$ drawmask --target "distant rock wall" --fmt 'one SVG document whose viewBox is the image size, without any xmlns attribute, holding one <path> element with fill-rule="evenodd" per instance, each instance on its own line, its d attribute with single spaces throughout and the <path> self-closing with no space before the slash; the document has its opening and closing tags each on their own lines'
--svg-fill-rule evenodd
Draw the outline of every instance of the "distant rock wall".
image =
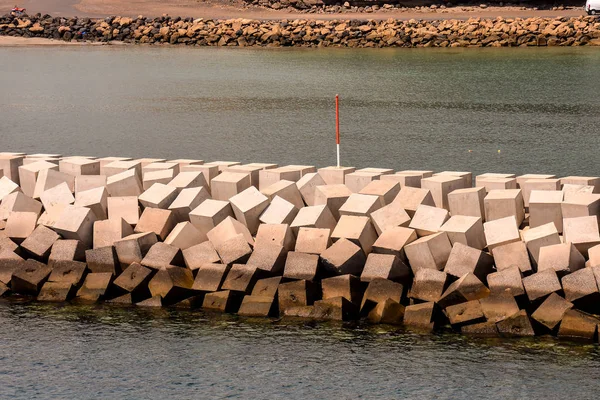
<svg viewBox="0 0 600 400">
<path fill-rule="evenodd" d="M 0 35 L 27 37 L 38 37 L 69 41 L 87 41 L 100 42 L 121 41 L 129 43 L 159 44 L 163 43 L 204 46 L 317 47 L 487 47 L 600 45 L 600 21 L 593 17 L 508 19 L 499 17 L 495 19 L 443 20 L 426 21 L 422 20 L 334 20 L 330 21 L 292 20 L 263 21 L 246 19 L 212 20 L 173 17 L 143 18 L 112 17 L 98 20 L 87 18 L 65 18 L 38 15 L 16 18 L 9 16 L 0 17 Z"/>
</svg>

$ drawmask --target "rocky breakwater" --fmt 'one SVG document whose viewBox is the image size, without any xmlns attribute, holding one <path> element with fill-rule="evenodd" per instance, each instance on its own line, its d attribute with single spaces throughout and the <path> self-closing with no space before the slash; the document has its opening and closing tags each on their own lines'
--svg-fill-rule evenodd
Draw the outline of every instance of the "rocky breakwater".
<svg viewBox="0 0 600 400">
<path fill-rule="evenodd" d="M 10 16 L 0 17 L 0 35 L 49 38 L 68 41 L 87 41 L 102 42 L 119 41 L 134 43 L 160 44 L 164 43 L 203 46 L 249 46 L 350 47 L 492 47 L 515 46 L 565 46 L 600 45 L 600 23 L 595 17 L 562 18 L 494 19 L 444 20 L 429 21 L 417 20 L 346 20 L 342 21 L 298 20 L 264 21 L 244 19 L 226 20 L 212 20 L 163 17 L 152 19 L 142 17 L 134 18 L 114 17 L 98 20 L 86 18 L 72 19 L 39 15 L 31 17 L 14 18 Z"/>
<path fill-rule="evenodd" d="M 69 157 L 53 154 L 0 153 L 0 296 L 24 296 L 43 301 L 105 302 L 129 307 L 170 307 L 232 313 L 251 317 L 296 318 L 394 324 L 425 331 L 443 330 L 482 335 L 519 336 L 552 335 L 597 341 L 600 309 L 600 193 L 600 178 L 576 176 L 485 174 L 474 177 L 468 172 L 413 170 L 395 171 L 385 168 L 324 167 L 274 164 L 192 160 Z"/>
</svg>

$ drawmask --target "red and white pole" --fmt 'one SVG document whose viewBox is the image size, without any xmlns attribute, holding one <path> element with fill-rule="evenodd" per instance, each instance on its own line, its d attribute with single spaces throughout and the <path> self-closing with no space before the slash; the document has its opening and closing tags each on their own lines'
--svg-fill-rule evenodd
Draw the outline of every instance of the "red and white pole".
<svg viewBox="0 0 600 400">
<path fill-rule="evenodd" d="M 335 100 L 336 106 L 336 136 L 337 156 L 337 166 L 339 169 L 340 165 L 340 140 L 339 119 L 339 95 L 336 94 Z"/>
</svg>

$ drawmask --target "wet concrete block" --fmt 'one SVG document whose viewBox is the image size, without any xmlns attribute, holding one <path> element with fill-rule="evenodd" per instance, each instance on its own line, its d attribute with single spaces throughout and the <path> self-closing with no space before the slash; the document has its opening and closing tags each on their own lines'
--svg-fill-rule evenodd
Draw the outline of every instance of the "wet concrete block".
<svg viewBox="0 0 600 400">
<path fill-rule="evenodd" d="M 234 196 L 251 187 L 250 175 L 244 173 L 224 172 L 212 179 L 210 183 L 211 193 L 214 200 L 227 201 Z"/>
<path fill-rule="evenodd" d="M 230 290 L 250 294 L 257 281 L 266 276 L 265 271 L 259 270 L 256 265 L 242 264 L 233 264 L 226 277 L 222 285 L 223 290 Z"/>
<path fill-rule="evenodd" d="M 215 292 L 221 290 L 224 281 L 231 267 L 229 265 L 218 263 L 204 263 L 197 270 L 197 272 L 192 289 L 198 291 Z"/>
<path fill-rule="evenodd" d="M 164 306 L 162 297 L 157 295 L 150 298 L 144 300 L 140 302 L 136 303 L 136 306 L 145 307 L 160 307 Z"/>
<path fill-rule="evenodd" d="M 72 193 L 67 184 L 64 182 L 52 188 L 45 191 L 40 195 L 40 199 L 45 209 L 47 209 L 57 204 L 62 204 L 66 205 L 74 203 L 75 199 Z"/>
<path fill-rule="evenodd" d="M 512 216 L 514 216 L 518 226 L 523 222 L 525 214 L 523 196 L 520 189 L 509 189 L 505 190 L 490 190 L 484 199 L 485 221 L 492 221 Z"/>
<path fill-rule="evenodd" d="M 461 327 L 461 333 L 467 335 L 477 336 L 479 337 L 498 336 L 498 331 L 497 327 L 495 323 L 490 321 L 480 323 L 471 325 L 466 325 Z"/>
<path fill-rule="evenodd" d="M 443 309 L 453 305 L 469 301 L 482 299 L 490 295 L 490 291 L 473 273 L 467 273 L 459 279 L 448 286 L 448 287 L 437 302 Z"/>
<path fill-rule="evenodd" d="M 336 226 L 331 235 L 332 240 L 336 241 L 342 238 L 348 239 L 361 247 L 366 254 L 370 253 L 373 245 L 377 239 L 377 234 L 369 218 L 367 217 L 351 216 L 343 215 L 340 218 Z"/>
<path fill-rule="evenodd" d="M 514 216 L 508 217 L 486 222 L 484 224 L 484 232 L 488 249 L 493 252 L 494 248 L 514 242 L 520 241 L 521 240 L 516 220 Z"/>
<path fill-rule="evenodd" d="M 467 273 L 473 273 L 476 277 L 483 282 L 486 282 L 486 278 L 490 273 L 494 272 L 494 260 L 492 256 L 480 250 L 464 245 L 461 243 L 455 243 L 451 251 L 446 264 L 444 270 L 448 275 L 458 278 L 462 277 Z"/>
<path fill-rule="evenodd" d="M 322 298 L 326 299 L 339 297 L 343 297 L 349 301 L 357 305 L 361 303 L 364 292 L 363 284 L 361 282 L 357 277 L 349 274 L 342 275 L 324 279 L 321 281 L 322 291 Z"/>
<path fill-rule="evenodd" d="M 332 185 L 317 186 L 315 189 L 315 194 L 314 201 L 315 205 L 326 205 L 329 210 L 337 221 L 340 217 L 339 209 L 348 199 L 353 192 L 345 185 L 341 184 L 336 184 Z"/>
<path fill-rule="evenodd" d="M 448 212 L 446 209 L 428 206 L 424 205 L 420 205 L 417 209 L 408 227 L 416 230 L 418 237 L 421 237 L 434 234 L 440 231 L 442 226 L 450 217 Z"/>
<path fill-rule="evenodd" d="M 371 195 L 366 195 L 355 193 L 353 193 L 340 208 L 339 211 L 340 215 L 361 216 L 365 216 L 367 217 L 371 215 L 371 213 L 379 209 L 382 205 L 379 197 Z"/>
<path fill-rule="evenodd" d="M 177 189 L 171 186 L 159 183 L 155 183 L 150 188 L 139 195 L 138 200 L 143 207 L 148 208 L 152 208 L 167 209 L 176 198 L 178 194 Z"/>
<path fill-rule="evenodd" d="M 242 299 L 241 295 L 232 291 L 226 290 L 206 294 L 203 301 L 202 308 L 206 310 L 228 313 L 234 313 L 238 311 L 241 303 Z"/>
<path fill-rule="evenodd" d="M 259 224 L 260 224 L 259 217 L 269 204 L 269 199 L 255 188 L 252 186 L 235 195 L 230 198 L 230 202 L 236 219 L 242 223 L 247 227 L 251 234 L 256 234 Z"/>
<path fill-rule="evenodd" d="M 141 264 L 153 269 L 158 269 L 166 267 L 170 265 L 182 265 L 183 257 L 180 249 L 171 245 L 161 242 L 157 242 L 151 246 L 141 262 Z"/>
<path fill-rule="evenodd" d="M 535 265 L 539 264 L 540 249 L 544 247 L 559 244 L 561 243 L 559 234 L 553 223 L 550 223 L 526 230 L 523 234 L 523 239 Z"/>
<path fill-rule="evenodd" d="M 272 244 L 281 246 L 288 251 L 293 250 L 295 246 L 295 237 L 289 225 L 285 224 L 260 224 L 255 240 L 255 247 L 259 247 L 264 244 Z"/>
<path fill-rule="evenodd" d="M 278 288 L 278 299 L 280 316 L 284 314 L 286 310 L 292 307 L 306 306 L 313 305 L 314 302 L 318 295 L 318 288 L 313 282 L 303 280 L 294 281 L 285 283 L 281 283 Z"/>
<path fill-rule="evenodd" d="M 245 263 L 251 255 L 252 250 L 243 234 L 238 234 L 231 237 L 225 241 L 215 245 L 215 249 L 219 255 L 223 263 L 227 264 L 240 263 Z"/>
<path fill-rule="evenodd" d="M 595 277 L 593 268 L 584 268 L 562 277 L 561 281 L 565 297 L 566 300 L 574 303 L 578 309 L 591 312 L 598 310 L 600 295 L 598 285 Z"/>
<path fill-rule="evenodd" d="M 487 297 L 480 299 L 479 300 L 484 315 L 488 321 L 495 324 L 519 312 L 519 307 L 513 295 L 507 290 L 501 291 L 492 293 Z"/>
<path fill-rule="evenodd" d="M 32 235 L 36 227 L 36 223 L 38 217 L 36 213 L 28 212 L 12 212 L 6 222 L 6 226 L 4 232 L 8 238 L 17 243 L 21 243 L 31 235 Z"/>
<path fill-rule="evenodd" d="M 4 199 L 7 196 L 13 193 L 21 191 L 20 190 L 20 188 L 17 183 L 16 183 L 9 179 L 5 176 L 4 176 L 0 178 L 0 201 Z"/>
<path fill-rule="evenodd" d="M 295 182 L 290 181 L 286 180 L 281 180 L 259 191 L 268 198 L 268 201 L 272 201 L 276 196 L 278 196 L 294 205 L 298 209 L 304 207 L 304 201 L 302 195 L 297 186 Z"/>
<path fill-rule="evenodd" d="M 442 295 L 448 283 L 448 277 L 445 272 L 432 269 L 420 269 L 414 277 L 412 286 L 409 293 L 409 298 L 425 302 L 437 302 Z"/>
<path fill-rule="evenodd" d="M 11 287 L 12 292 L 20 294 L 37 296 L 41 288 L 48 278 L 52 270 L 51 267 L 34 260 L 30 259 L 21 264 L 21 267 L 14 270 L 12 274 Z"/>
<path fill-rule="evenodd" d="M 189 222 L 181 222 L 176 225 L 165 239 L 164 242 L 171 245 L 183 250 L 206 241 L 206 237 L 193 225 Z"/>
<path fill-rule="evenodd" d="M 76 179 L 74 176 L 59 172 L 55 170 L 51 169 L 46 169 L 41 171 L 38 175 L 34 189 L 33 196 L 31 196 L 35 199 L 39 199 L 42 193 L 61 184 L 65 183 L 69 189 L 71 193 L 75 192 L 75 183 Z"/>
<path fill-rule="evenodd" d="M 293 232 L 297 235 L 299 229 L 303 227 L 308 228 L 330 229 L 332 232 L 337 222 L 327 205 L 320 205 L 316 206 L 310 206 L 299 209 L 296 216 L 290 225 Z"/>
<path fill-rule="evenodd" d="M 122 268 L 123 269 L 133 263 L 140 263 L 149 250 L 158 240 L 156 234 L 152 232 L 148 232 L 144 233 L 140 233 L 128 235 L 120 240 L 114 242 L 114 246 L 116 251 L 118 260 Z"/>
<path fill-rule="evenodd" d="M 174 176 L 174 171 L 171 169 L 167 169 L 163 170 L 160 170 L 144 172 L 143 175 L 142 185 L 144 190 L 145 191 L 155 184 L 158 183 L 166 185 L 173 180 Z"/>
<path fill-rule="evenodd" d="M 132 169 L 113 175 L 107 177 L 107 185 L 106 187 L 108 192 L 111 197 L 140 196 L 143 192 L 143 186 L 141 178 L 134 169 Z"/>
<path fill-rule="evenodd" d="M 273 275 L 282 273 L 284 269 L 287 252 L 284 247 L 276 244 L 267 243 L 255 247 L 247 262 L 248 265 L 252 265 L 265 272 Z"/>
<path fill-rule="evenodd" d="M 84 244 L 80 241 L 76 240 L 56 240 L 53 245 L 48 259 L 48 265 L 53 267 L 55 262 L 62 261 L 85 261 L 85 248 Z"/>
<path fill-rule="evenodd" d="M 378 197 L 383 207 L 384 206 L 392 203 L 399 193 L 401 188 L 399 183 L 395 181 L 391 180 L 375 180 L 370 183 L 361 190 L 359 194 L 369 195 L 373 195 Z"/>
<path fill-rule="evenodd" d="M 414 275 L 419 269 L 426 268 L 441 270 L 444 268 L 452 249 L 448 236 L 444 231 L 433 235 L 426 236 L 416 240 L 408 244 L 404 247 L 405 252 Z"/>
<path fill-rule="evenodd" d="M 209 195 L 209 185 L 208 181 L 205 176 L 201 171 L 184 171 L 174 175 L 176 176 L 169 182 L 166 184 L 169 186 L 175 187 L 180 194 L 182 190 L 194 188 L 196 189 L 202 187 Z"/>
<path fill-rule="evenodd" d="M 407 265 L 403 263 L 401 259 L 394 255 L 388 254 L 379 254 L 371 253 L 368 256 L 360 277 L 361 281 L 365 282 L 369 282 L 377 278 L 386 279 L 399 282 L 407 282 L 411 276 L 411 270 Z"/>
<path fill-rule="evenodd" d="M 420 204 L 436 207 L 430 190 L 426 189 L 421 189 L 407 186 L 402 188 L 400 192 L 393 202 L 401 206 L 412 219 L 418 207 Z"/>
<path fill-rule="evenodd" d="M 53 229 L 65 239 L 72 239 L 81 241 L 87 248 L 91 248 L 93 244 L 93 226 L 96 218 L 93 212 L 89 209 L 84 207 L 70 206 L 66 206 L 57 219 L 53 227 Z"/>
<path fill-rule="evenodd" d="M 55 262 L 52 267 L 52 271 L 48 279 L 49 282 L 66 282 L 76 287 L 77 287 L 81 284 L 87 273 L 87 267 L 86 263 L 77 261 L 69 261 L 65 260 Z"/>
<path fill-rule="evenodd" d="M 382 235 L 383 232 L 400 226 L 403 227 L 408 227 L 411 222 L 411 219 L 404 209 L 397 203 L 392 203 L 375 211 L 370 214 L 371 220 L 378 235 Z"/>
<path fill-rule="evenodd" d="M 421 188 L 430 190 L 434 201 L 435 207 L 442 208 L 449 210 L 448 194 L 455 190 L 460 189 L 464 189 L 464 178 L 447 175 L 438 175 L 427 178 L 421 179 Z"/>
<path fill-rule="evenodd" d="M 321 263 L 327 272 L 331 274 L 338 275 L 350 274 L 355 275 L 360 275 L 366 262 L 366 258 L 362 249 L 354 243 L 346 239 L 340 239 L 320 254 L 320 259 Z"/>
<path fill-rule="evenodd" d="M 10 288 L 6 285 L 4 283 L 0 282 L 0 297 L 6 296 L 10 294 Z"/>
<path fill-rule="evenodd" d="M 572 309 L 565 312 L 562 319 L 558 333 L 558 337 L 563 338 L 577 338 L 581 339 L 594 340 L 597 334 L 599 320 L 593 316 L 577 310 Z"/>
<path fill-rule="evenodd" d="M 378 324 L 401 325 L 404 315 L 405 310 L 405 306 L 391 299 L 386 299 L 386 300 L 377 304 L 373 310 L 371 310 L 367 316 L 367 320 L 371 323 Z"/>
<path fill-rule="evenodd" d="M 246 295 L 243 299 L 242 303 L 237 313 L 242 316 L 253 317 L 274 317 L 278 316 L 278 306 L 276 298 L 268 296 L 250 295 Z"/>
<path fill-rule="evenodd" d="M 239 234 L 241 234 L 249 245 L 254 245 L 254 240 L 250 232 L 246 226 L 232 217 L 227 217 L 214 228 L 207 232 L 207 237 L 216 248 L 220 247 L 220 245 Z"/>
<path fill-rule="evenodd" d="M 188 269 L 170 265 L 159 269 L 149 282 L 148 286 L 151 296 L 160 296 L 163 301 L 163 305 L 169 305 L 180 301 L 192 295 L 192 287 L 194 283 L 194 278 L 192 272 Z"/>
<path fill-rule="evenodd" d="M 573 308 L 573 304 L 555 293 L 551 293 L 544 301 L 531 315 L 532 319 L 533 319 L 546 328 L 551 331 L 555 329 L 562 319 L 566 311 Z"/>
<path fill-rule="evenodd" d="M 154 232 L 161 240 L 165 240 L 169 233 L 172 231 L 176 224 L 175 216 L 172 211 L 155 208 L 146 208 L 143 212 L 134 230 L 135 233 Z"/>
<path fill-rule="evenodd" d="M 502 336 L 515 337 L 520 337 L 535 336 L 535 332 L 531 323 L 531 321 L 525 310 L 520 310 L 520 311 L 509 317 L 501 321 L 496 324 L 498 331 Z"/>
<path fill-rule="evenodd" d="M 361 303 L 360 312 L 362 316 L 366 316 L 379 303 L 388 299 L 389 298 L 401 304 L 405 287 L 401 284 L 384 279 L 373 279 L 368 285 L 363 296 Z"/>
<path fill-rule="evenodd" d="M 98 220 L 105 220 L 108 216 L 108 193 L 105 187 L 99 187 L 101 188 L 96 188 L 85 191 L 77 192 L 74 205 L 80 207 L 86 207 L 92 210 Z"/>
<path fill-rule="evenodd" d="M 383 231 L 373 245 L 372 250 L 373 253 L 382 254 L 392 254 L 398 256 L 401 260 L 406 260 L 404 249 L 406 245 L 418 239 L 416 233 L 413 229 L 401 227 L 397 227 Z"/>
<path fill-rule="evenodd" d="M 571 218 L 594 215 L 596 216 L 600 215 L 600 195 L 596 194 L 582 193 L 565 193 L 563 201 L 561 204 L 561 212 L 563 218 Z"/>
<path fill-rule="evenodd" d="M 6 196 L 2 201 L 0 208 L 0 219 L 7 219 L 12 212 L 31 212 L 39 215 L 42 209 L 42 203 L 35 200 L 31 198 L 20 192 L 16 192 Z"/>
<path fill-rule="evenodd" d="M 204 201 L 190 212 L 189 217 L 190 222 L 201 232 L 206 234 L 222 222 L 229 217 L 233 218 L 234 214 L 230 204 L 228 201 L 223 201 L 208 199 Z"/>
<path fill-rule="evenodd" d="M 186 249 L 182 251 L 182 253 L 186 267 L 193 272 L 197 271 L 202 265 L 212 263 L 220 263 L 220 258 L 214 247 L 211 242 L 207 241 L 200 244 L 195 245 Z"/>
<path fill-rule="evenodd" d="M 494 248 L 492 252 L 497 271 L 501 271 L 512 267 L 517 266 L 522 273 L 528 273 L 533 271 L 527 249 L 526 245 L 523 241 L 519 241 L 500 246 Z"/>
<path fill-rule="evenodd" d="M 315 190 L 317 186 L 322 186 L 327 184 L 319 173 L 308 173 L 301 178 L 295 183 L 300 193 L 304 203 L 308 206 L 313 206 L 314 205 Z"/>
<path fill-rule="evenodd" d="M 295 248 L 295 252 L 315 254 L 318 255 L 325 251 L 330 246 L 331 242 L 330 232 L 329 229 L 307 228 L 300 228 L 297 235 Z"/>
<path fill-rule="evenodd" d="M 480 302 L 477 300 L 473 300 L 447 307 L 444 311 L 451 324 L 454 328 L 459 328 L 465 325 L 478 324 L 486 321 Z"/>
<path fill-rule="evenodd" d="M 310 315 L 311 318 L 319 320 L 328 320 L 345 321 L 356 320 L 358 313 L 358 307 L 342 297 L 337 297 L 315 301 L 313 309 Z"/>
<path fill-rule="evenodd" d="M 525 207 L 529 207 L 530 195 L 533 190 L 540 191 L 561 191 L 561 185 L 559 179 L 528 179 L 520 184 L 520 189 L 522 190 L 524 203 Z"/>
<path fill-rule="evenodd" d="M 525 291 L 522 281 L 522 271 L 516 265 L 497 271 L 499 272 L 492 273 L 487 276 L 487 280 L 488 286 L 492 294 L 505 292 L 508 288 L 509 291 L 514 297 L 524 295 Z"/>
<path fill-rule="evenodd" d="M 553 270 L 561 276 L 574 272 L 585 267 L 585 259 L 572 243 L 562 243 L 543 247 L 540 250 L 538 266 L 538 272 L 546 270 Z"/>
<path fill-rule="evenodd" d="M 404 314 L 404 325 L 409 328 L 424 331 L 432 331 L 435 327 L 435 322 L 436 306 L 434 302 L 428 302 L 424 303 L 416 304 L 406 306 Z"/>
<path fill-rule="evenodd" d="M 535 190 L 531 192 L 529 202 L 529 219 L 530 227 L 533 228 L 541 226 L 550 223 L 554 223 L 558 231 L 562 233 L 563 227 L 562 205 L 563 195 L 561 191 L 537 191 Z"/>
<path fill-rule="evenodd" d="M 52 169 L 58 172 L 59 168 L 57 164 L 56 164 L 41 160 L 27 165 L 22 165 L 18 167 L 18 173 L 19 177 L 18 180 L 12 179 L 15 183 L 19 183 L 22 191 L 26 196 L 30 197 L 34 197 L 34 192 L 35 186 L 39 173 L 44 170 L 48 169 Z"/>
<path fill-rule="evenodd" d="M 552 293 L 561 291 L 562 289 L 561 285 L 555 270 L 553 269 L 549 269 L 535 273 L 522 279 L 523 285 L 530 303 L 537 300 L 541 300 Z"/>
<path fill-rule="evenodd" d="M 265 224 L 291 224 L 294 220 L 298 213 L 298 209 L 291 203 L 276 195 L 274 198 L 264 211 L 259 218 L 260 223 Z"/>
<path fill-rule="evenodd" d="M 382 174 L 377 172 L 370 172 L 364 171 L 360 172 L 356 171 L 346 175 L 344 183 L 346 187 L 353 193 L 358 193 L 371 182 L 379 179 Z"/>
<path fill-rule="evenodd" d="M 93 248 L 97 248 L 109 246 L 113 246 L 115 242 L 120 240 L 125 237 L 133 234 L 133 230 L 127 222 L 121 218 L 117 219 L 111 219 L 98 221 L 94 222 L 93 229 Z"/>
<path fill-rule="evenodd" d="M 68 282 L 47 282 L 43 284 L 43 285 L 37 297 L 38 301 L 65 302 L 73 298 L 76 294 L 77 290 L 75 286 Z"/>
<path fill-rule="evenodd" d="M 177 222 L 181 222 L 190 221 L 190 213 L 206 200 L 210 199 L 210 195 L 205 187 L 195 187 L 193 188 L 187 188 L 180 190 L 178 195 L 169 206 L 168 209 L 173 212 Z"/>
<path fill-rule="evenodd" d="M 318 173 L 327 185 L 340 184 L 345 184 L 345 176 L 356 171 L 356 168 L 352 167 L 342 167 L 331 166 L 318 169 Z"/>
<path fill-rule="evenodd" d="M 107 183 L 107 177 L 104 175 L 82 175 L 80 176 L 76 176 L 74 180 L 74 190 L 77 200 L 77 194 L 80 192 L 88 191 L 88 190 L 100 188 L 105 188 Z M 51 170 L 48 170 L 49 175 Z"/>
<path fill-rule="evenodd" d="M 128 224 L 133 225 L 138 224 L 140 215 L 140 208 L 138 202 L 137 196 L 127 196 L 123 197 L 109 197 L 107 201 L 108 219 L 116 219 L 123 218 Z"/>
<path fill-rule="evenodd" d="M 457 215 L 453 215 L 438 229 L 447 233 L 451 244 L 460 243 L 473 248 L 481 250 L 485 248 L 486 244 L 482 220 L 478 217 Z"/>
<path fill-rule="evenodd" d="M 598 220 L 596 216 L 589 216 L 585 217 L 567 218 L 563 220 L 564 235 L 564 242 L 571 242 L 584 256 L 588 256 L 588 249 L 600 243 L 600 236 L 598 224 Z"/>
<path fill-rule="evenodd" d="M 68 174 L 75 176 L 80 175 L 100 175 L 100 161 L 81 157 L 76 157 L 74 158 L 64 159 L 59 162 L 59 171 Z"/>
<path fill-rule="evenodd" d="M 59 235 L 50 229 L 49 229 L 44 226 L 40 225 L 22 242 L 21 246 L 29 255 L 39 261 L 46 261 L 50 254 L 52 247 L 56 241 L 60 239 Z"/>
<path fill-rule="evenodd" d="M 319 263 L 319 255 L 296 252 L 289 252 L 286 259 L 283 276 L 287 278 L 300 280 L 313 281 L 320 276 Z"/>
</svg>

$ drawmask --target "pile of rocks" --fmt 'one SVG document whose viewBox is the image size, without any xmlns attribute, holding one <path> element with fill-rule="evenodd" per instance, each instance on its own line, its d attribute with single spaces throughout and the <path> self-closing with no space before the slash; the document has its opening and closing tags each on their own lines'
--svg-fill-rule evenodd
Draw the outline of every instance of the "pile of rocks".
<svg viewBox="0 0 600 400">
<path fill-rule="evenodd" d="M 50 38 L 69 41 L 73 40 L 103 42 L 118 41 L 157 44 L 163 43 L 205 46 L 265 46 L 272 47 L 287 46 L 310 47 L 471 47 L 600 45 L 600 22 L 594 17 L 562 18 L 495 19 L 443 20 L 430 21 L 416 20 L 334 20 L 330 21 L 302 20 L 261 21 L 248 19 L 214 20 L 163 17 L 152 19 L 141 17 L 136 18 L 114 17 L 98 20 L 39 16 L 16 18 L 9 16 L 0 17 L 0 35 Z"/>
<path fill-rule="evenodd" d="M 183 307 L 235 313 L 246 316 L 349 320 L 366 319 L 373 323 L 403 324 L 410 328 L 432 330 L 445 326 L 464 333 L 515 336 L 546 334 L 595 340 L 600 322 L 600 275 L 600 178 L 572 176 L 559 179 L 552 175 L 482 174 L 474 179 L 469 172 L 410 170 L 398 172 L 384 168 L 316 167 L 218 161 L 75 157 L 45 154 L 0 153 L 0 293 L 35 296 L 40 301 L 108 302 L 122 305 Z"/>
</svg>

